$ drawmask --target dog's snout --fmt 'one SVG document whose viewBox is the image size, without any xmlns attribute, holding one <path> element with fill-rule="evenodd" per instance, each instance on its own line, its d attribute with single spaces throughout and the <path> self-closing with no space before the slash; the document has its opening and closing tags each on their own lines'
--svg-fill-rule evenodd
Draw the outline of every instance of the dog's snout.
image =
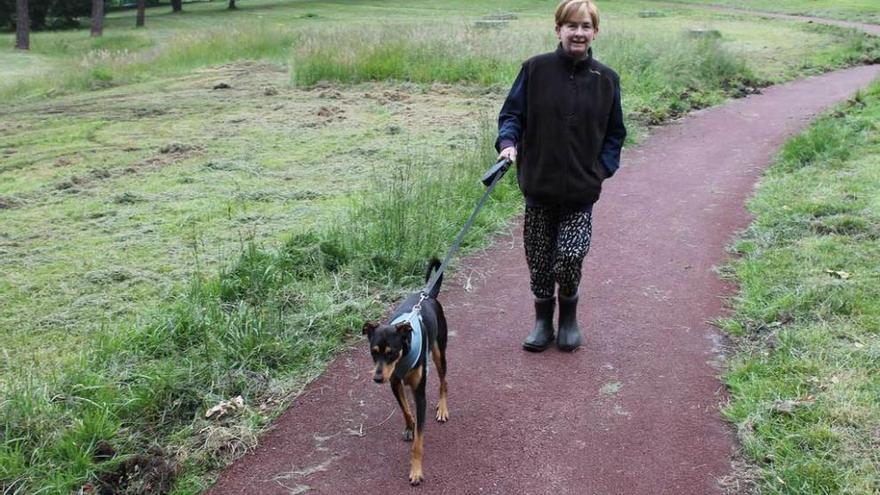
<svg viewBox="0 0 880 495">
<path fill-rule="evenodd" d="M 374 376 L 373 381 L 380 384 L 384 382 L 384 379 L 381 374 L 374 375 Z"/>
</svg>

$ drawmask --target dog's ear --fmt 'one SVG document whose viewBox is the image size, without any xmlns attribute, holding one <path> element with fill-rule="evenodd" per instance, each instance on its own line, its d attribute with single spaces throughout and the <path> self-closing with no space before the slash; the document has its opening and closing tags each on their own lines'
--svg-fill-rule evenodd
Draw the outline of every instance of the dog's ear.
<svg viewBox="0 0 880 495">
<path fill-rule="evenodd" d="M 413 330 L 412 326 L 408 321 L 404 321 L 396 324 L 395 328 L 396 328 L 398 334 L 406 336 L 411 334 Z"/>
<path fill-rule="evenodd" d="M 366 336 L 371 337 L 373 333 L 379 325 L 379 322 L 374 322 L 368 321 L 364 323 L 362 330 L 363 335 L 368 335 Z"/>
</svg>

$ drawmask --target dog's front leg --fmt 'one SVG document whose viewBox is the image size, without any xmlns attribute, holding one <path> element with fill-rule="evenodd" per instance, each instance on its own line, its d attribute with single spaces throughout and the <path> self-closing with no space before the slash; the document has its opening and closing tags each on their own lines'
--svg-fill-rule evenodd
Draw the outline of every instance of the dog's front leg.
<svg viewBox="0 0 880 495">
<path fill-rule="evenodd" d="M 416 406 L 416 426 L 414 440 L 411 451 L 411 468 L 409 478 L 411 485 L 419 485 L 423 479 L 422 463 L 424 443 L 424 430 L 426 407 L 426 380 L 419 367 L 417 375 L 410 381 Z"/>
<path fill-rule="evenodd" d="M 403 382 L 393 377 L 391 381 L 391 386 L 405 420 L 405 430 L 403 434 L 403 439 L 406 441 L 412 441 L 414 436 L 415 422 L 410 410 L 409 404 L 406 398 L 404 388 Z"/>
</svg>

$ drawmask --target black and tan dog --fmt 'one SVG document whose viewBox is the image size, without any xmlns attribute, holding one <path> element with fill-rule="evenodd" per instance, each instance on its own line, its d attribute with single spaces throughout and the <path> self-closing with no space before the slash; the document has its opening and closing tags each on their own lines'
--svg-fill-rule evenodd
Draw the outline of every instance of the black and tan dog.
<svg viewBox="0 0 880 495">
<path fill-rule="evenodd" d="M 426 401 L 426 386 L 428 370 L 428 353 L 430 353 L 440 380 L 440 395 L 436 413 L 436 421 L 444 422 L 448 421 L 446 366 L 447 325 L 442 307 L 437 299 L 442 279 L 442 275 L 428 294 L 418 293 L 410 295 L 397 310 L 387 324 L 368 322 L 364 324 L 363 333 L 369 337 L 370 350 L 375 366 L 373 381 L 380 383 L 389 382 L 403 414 L 406 424 L 404 439 L 413 442 L 411 453 L 411 465 L 409 480 L 412 485 L 417 485 L 423 480 L 422 463 Z M 414 397 L 416 413 L 414 419 L 403 386 L 408 384 Z M 431 260 L 426 277 L 428 281 L 432 272 L 441 265 L 436 258 Z"/>
</svg>

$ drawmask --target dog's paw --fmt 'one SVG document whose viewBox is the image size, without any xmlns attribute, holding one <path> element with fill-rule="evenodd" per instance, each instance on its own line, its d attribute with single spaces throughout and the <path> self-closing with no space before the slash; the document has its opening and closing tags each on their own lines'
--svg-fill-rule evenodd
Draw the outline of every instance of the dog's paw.
<svg viewBox="0 0 880 495">
<path fill-rule="evenodd" d="M 423 475 L 421 469 L 411 469 L 409 479 L 411 486 L 416 486 L 421 483 L 423 479 Z"/>
<path fill-rule="evenodd" d="M 409 442 L 413 441 L 414 437 L 413 430 L 409 428 L 405 429 L 402 436 L 403 436 L 403 440 Z"/>
<path fill-rule="evenodd" d="M 441 405 L 437 407 L 436 417 L 436 421 L 441 422 L 447 422 L 449 418 L 449 412 L 447 408 Z"/>
</svg>

